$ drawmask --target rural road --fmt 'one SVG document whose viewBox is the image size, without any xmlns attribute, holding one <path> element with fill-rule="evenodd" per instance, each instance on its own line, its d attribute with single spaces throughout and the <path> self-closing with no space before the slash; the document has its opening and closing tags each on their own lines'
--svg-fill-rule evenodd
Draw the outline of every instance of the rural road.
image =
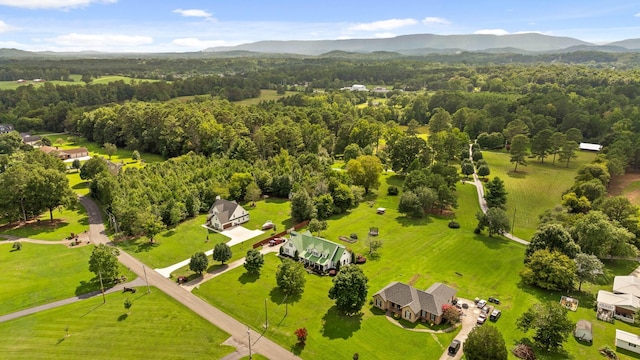
<svg viewBox="0 0 640 360">
<path fill-rule="evenodd" d="M 143 279 L 147 278 L 149 285 L 156 287 L 211 323 L 231 335 L 232 339 L 226 342 L 248 347 L 248 327 L 188 291 L 145 265 L 141 262 L 120 249 L 119 261 Z M 90 228 L 89 232 L 91 241 L 96 244 L 107 244 L 112 245 L 106 234 L 100 209 L 93 200 L 85 196 L 81 196 L 80 201 L 86 209 L 89 219 Z M 250 330 L 252 339 L 251 348 L 253 352 L 258 353 L 270 359 L 300 359 L 292 353 L 254 330 Z"/>
<path fill-rule="evenodd" d="M 488 206 L 484 196 L 484 188 L 482 183 L 477 175 L 477 168 L 473 175 L 474 182 L 473 183 L 477 189 L 478 199 L 481 209 L 485 214 L 488 210 Z M 513 235 L 509 233 L 502 233 L 503 236 L 511 240 L 519 243 L 525 245 L 529 245 L 529 242 Z M 473 164 L 472 151 L 472 145 L 474 144 L 469 144 L 469 158 Z M 475 163 L 474 166 L 475 169 Z"/>
</svg>

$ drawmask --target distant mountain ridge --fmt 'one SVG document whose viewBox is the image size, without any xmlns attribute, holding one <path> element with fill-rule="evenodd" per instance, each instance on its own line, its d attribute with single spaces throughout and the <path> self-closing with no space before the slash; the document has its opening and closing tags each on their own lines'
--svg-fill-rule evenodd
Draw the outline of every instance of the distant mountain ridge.
<svg viewBox="0 0 640 360">
<path fill-rule="evenodd" d="M 599 45 L 568 37 L 553 36 L 536 33 L 521 33 L 523 34 L 500 35 L 478 34 L 456 35 L 415 34 L 379 39 L 318 40 L 261 41 L 233 46 L 207 48 L 203 52 L 247 51 L 262 53 L 273 53 L 307 55 L 315 56 L 337 51 L 370 53 L 380 51 L 393 52 L 405 55 L 412 55 L 434 53 L 453 53 L 457 51 L 482 51 L 495 53 L 501 50 L 525 54 L 546 52 L 587 51 L 622 52 L 640 49 L 640 39 L 629 39 L 605 45 Z"/>
</svg>

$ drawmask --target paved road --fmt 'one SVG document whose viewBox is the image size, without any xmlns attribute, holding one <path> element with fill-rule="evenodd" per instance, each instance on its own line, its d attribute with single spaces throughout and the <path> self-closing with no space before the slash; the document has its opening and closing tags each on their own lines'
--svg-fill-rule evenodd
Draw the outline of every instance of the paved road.
<svg viewBox="0 0 640 360">
<path fill-rule="evenodd" d="M 473 177 L 474 180 L 473 185 L 475 185 L 477 190 L 478 198 L 481 209 L 485 214 L 488 209 L 487 203 L 484 197 L 484 188 L 482 183 L 478 177 L 476 172 L 474 172 Z M 502 235 L 507 238 L 514 241 L 524 245 L 529 245 L 529 242 L 513 235 L 509 233 L 503 233 Z M 472 144 L 469 144 L 469 157 L 473 163 L 472 154 Z"/>
<path fill-rule="evenodd" d="M 234 342 L 248 347 L 248 327 L 199 298 L 157 272 L 147 267 L 141 262 L 125 252 L 120 250 L 119 261 L 124 265 L 144 279 L 146 269 L 146 278 L 149 284 L 156 287 L 211 323 L 231 335 Z M 270 359 L 300 359 L 279 345 L 256 332 L 251 329 L 251 347 L 253 352 L 258 353 Z M 97 244 L 111 244 L 106 234 L 100 210 L 96 204 L 90 198 L 82 196 L 79 201 L 85 206 L 89 217 L 91 241 Z"/>
</svg>

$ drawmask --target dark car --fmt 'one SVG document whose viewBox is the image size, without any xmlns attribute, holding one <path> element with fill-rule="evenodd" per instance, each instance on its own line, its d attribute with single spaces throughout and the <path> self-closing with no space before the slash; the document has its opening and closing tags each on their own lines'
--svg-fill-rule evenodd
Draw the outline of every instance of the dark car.
<svg viewBox="0 0 640 360">
<path fill-rule="evenodd" d="M 488 300 L 489 302 L 497 304 L 500 304 L 500 300 L 494 297 L 489 297 Z"/>
<path fill-rule="evenodd" d="M 470 306 L 466 303 L 462 303 L 461 305 L 463 309 L 468 309 L 469 307 Z"/>
<path fill-rule="evenodd" d="M 501 311 L 497 309 L 495 309 L 491 314 L 489 318 L 490 318 L 491 321 L 496 321 L 500 318 L 501 314 Z"/>
<path fill-rule="evenodd" d="M 274 246 L 282 243 L 286 240 L 283 238 L 275 238 L 269 241 L 269 246 Z"/>
<path fill-rule="evenodd" d="M 454 339 L 450 345 L 448 349 L 448 354 L 453 355 L 455 355 L 459 350 L 461 346 L 461 342 L 458 340 Z"/>
<path fill-rule="evenodd" d="M 177 282 L 181 284 L 184 283 L 188 282 L 188 278 L 185 276 L 180 276 L 177 278 Z"/>
</svg>

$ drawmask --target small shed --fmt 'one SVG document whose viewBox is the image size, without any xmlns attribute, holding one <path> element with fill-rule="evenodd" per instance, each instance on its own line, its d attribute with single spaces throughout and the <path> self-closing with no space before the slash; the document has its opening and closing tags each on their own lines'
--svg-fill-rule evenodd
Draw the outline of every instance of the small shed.
<svg viewBox="0 0 640 360">
<path fill-rule="evenodd" d="M 576 326 L 574 332 L 574 337 L 579 340 L 584 341 L 591 343 L 593 341 L 592 328 L 592 323 L 586 320 L 582 319 L 576 323 Z"/>
<path fill-rule="evenodd" d="M 386 210 L 386 208 L 384 208 L 380 207 L 376 209 L 377 214 L 385 214 Z"/>
<path fill-rule="evenodd" d="M 584 142 L 579 144 L 579 148 L 580 150 L 595 151 L 599 151 L 602 149 L 602 145 L 590 143 L 584 143 Z"/>
<path fill-rule="evenodd" d="M 616 338 L 615 343 L 616 347 L 630 351 L 635 353 L 640 354 L 640 336 L 635 334 L 620 330 L 616 328 Z"/>
</svg>

